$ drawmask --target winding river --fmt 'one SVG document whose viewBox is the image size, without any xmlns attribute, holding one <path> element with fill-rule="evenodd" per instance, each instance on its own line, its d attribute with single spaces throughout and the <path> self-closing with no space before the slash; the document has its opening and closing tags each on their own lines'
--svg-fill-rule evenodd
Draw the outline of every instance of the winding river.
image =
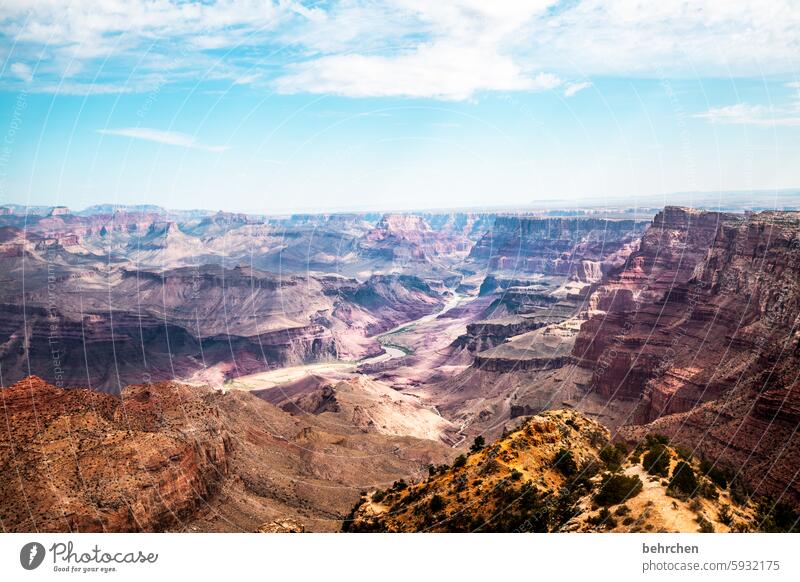
<svg viewBox="0 0 800 582">
<path fill-rule="evenodd" d="M 381 363 L 407 356 L 408 352 L 391 344 L 389 337 L 402 331 L 406 332 L 420 325 L 433 321 L 458 305 L 466 296 L 455 293 L 440 310 L 401 324 L 387 331 L 373 336 L 383 347 L 384 352 L 376 356 L 371 356 L 354 362 L 340 361 L 312 363 L 282 368 L 239 377 L 232 380 L 226 384 L 225 389 L 251 390 L 269 388 L 299 379 L 310 373 L 314 373 L 322 375 L 326 373 L 343 373 L 355 371 L 359 365 Z"/>
</svg>

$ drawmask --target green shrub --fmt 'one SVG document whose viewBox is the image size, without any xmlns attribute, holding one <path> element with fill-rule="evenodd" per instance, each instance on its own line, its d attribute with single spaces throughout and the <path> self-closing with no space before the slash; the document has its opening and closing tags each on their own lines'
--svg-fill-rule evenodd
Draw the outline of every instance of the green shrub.
<svg viewBox="0 0 800 582">
<path fill-rule="evenodd" d="M 682 493 L 691 497 L 696 496 L 698 489 L 698 482 L 693 468 L 686 461 L 679 461 L 673 470 L 671 479 L 669 483 L 668 488 Z"/>
<path fill-rule="evenodd" d="M 597 516 L 590 517 L 588 521 L 591 525 L 599 526 L 607 528 L 614 528 L 617 524 L 616 520 L 612 517 L 611 513 L 608 508 L 604 507 L 600 511 Z"/>
<path fill-rule="evenodd" d="M 494 474 L 501 470 L 503 466 L 497 460 L 492 458 L 487 460 L 481 464 L 478 470 L 478 474 L 482 476 L 486 476 Z"/>
<path fill-rule="evenodd" d="M 624 444 L 622 451 L 618 446 L 610 445 L 611 444 L 605 446 L 600 450 L 599 457 L 606 465 L 609 470 L 616 471 L 620 469 L 625 457 Z"/>
<path fill-rule="evenodd" d="M 678 457 L 686 461 L 690 461 L 692 459 L 692 455 L 691 451 L 687 448 L 679 445 L 676 445 L 673 447 Z"/>
<path fill-rule="evenodd" d="M 603 506 L 609 506 L 618 504 L 637 495 L 642 489 L 643 485 L 641 480 L 637 475 L 627 476 L 620 474 L 616 474 L 606 473 L 603 477 L 599 491 L 595 494 L 594 499 L 597 503 Z"/>
<path fill-rule="evenodd" d="M 552 465 L 560 471 L 565 476 L 570 477 L 576 474 L 577 470 L 577 465 L 571 451 L 562 447 L 553 458 Z"/>
<path fill-rule="evenodd" d="M 432 513 L 436 513 L 444 509 L 445 505 L 443 498 L 437 494 L 436 494 L 431 497 L 429 505 L 430 510 Z"/>
<path fill-rule="evenodd" d="M 714 533 L 713 525 L 708 519 L 701 515 L 698 515 L 696 520 L 699 525 L 699 533 Z"/>
<path fill-rule="evenodd" d="M 483 436 L 479 435 L 474 438 L 473 443 L 470 448 L 470 452 L 474 453 L 479 451 L 483 448 L 485 444 L 485 440 Z"/>
<path fill-rule="evenodd" d="M 555 530 L 577 515 L 580 511 L 577 505 L 579 498 L 577 494 L 567 488 L 563 487 L 560 490 L 554 506 L 550 507 L 549 516 L 549 520 L 551 524 L 551 530 Z"/>
<path fill-rule="evenodd" d="M 378 490 L 372 496 L 372 501 L 376 503 L 380 503 L 385 498 L 386 494 L 384 491 Z"/>
<path fill-rule="evenodd" d="M 511 476 L 510 474 L 510 479 L 513 481 L 518 481 L 522 478 L 522 473 L 516 469 L 512 469 Z"/>
<path fill-rule="evenodd" d="M 722 489 L 726 489 L 731 479 L 730 472 L 719 466 L 712 463 L 704 458 L 700 463 L 700 471 L 704 474 L 717 486 Z"/>
<path fill-rule="evenodd" d="M 667 436 L 655 433 L 652 433 L 645 436 L 645 441 L 648 448 L 652 448 L 657 445 L 665 445 L 669 444 L 669 440 Z"/>
<path fill-rule="evenodd" d="M 577 472 L 567 485 L 572 488 L 578 488 L 582 487 L 589 491 L 593 490 L 594 484 L 591 479 L 600 472 L 601 466 L 600 462 L 593 460 L 589 460 L 579 468 Z"/>
<path fill-rule="evenodd" d="M 711 481 L 707 479 L 702 479 L 699 486 L 698 493 L 703 497 L 712 500 L 717 500 L 719 497 L 719 493 L 715 484 Z"/>
<path fill-rule="evenodd" d="M 731 481 L 730 486 L 731 499 L 739 505 L 746 505 L 750 498 L 749 493 L 745 485 L 739 479 Z"/>
<path fill-rule="evenodd" d="M 650 448 L 644 456 L 642 462 L 643 468 L 653 475 L 667 476 L 670 462 L 670 450 L 663 444 L 656 443 Z"/>
<path fill-rule="evenodd" d="M 725 504 L 720 507 L 718 514 L 718 520 L 725 525 L 731 526 L 733 522 L 733 515 L 731 509 L 729 505 Z"/>
<path fill-rule="evenodd" d="M 454 468 L 460 468 L 465 466 L 467 461 L 466 456 L 462 454 L 457 457 L 454 462 L 453 465 Z"/>
<path fill-rule="evenodd" d="M 789 504 L 782 502 L 775 504 L 769 497 L 761 500 L 757 508 L 756 522 L 760 530 L 767 532 L 788 533 L 800 531 L 800 525 L 798 522 L 798 515 Z"/>
</svg>

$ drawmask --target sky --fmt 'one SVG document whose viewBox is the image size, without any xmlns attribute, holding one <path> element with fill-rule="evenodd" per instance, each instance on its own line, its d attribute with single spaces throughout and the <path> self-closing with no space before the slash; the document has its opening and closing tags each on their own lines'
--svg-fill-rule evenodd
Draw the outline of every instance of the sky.
<svg viewBox="0 0 800 582">
<path fill-rule="evenodd" d="M 0 204 L 63 205 L 78 209 L 97 203 L 154 204 L 172 208 L 203 208 L 260 213 L 477 207 L 635 203 L 676 192 L 772 191 L 800 187 L 800 2 L 585 0 L 484 1 L 348 0 L 319 2 L 236 0 L 114 0 L 90 3 L 65 0 L 5 0 L 0 6 Z"/>
</svg>

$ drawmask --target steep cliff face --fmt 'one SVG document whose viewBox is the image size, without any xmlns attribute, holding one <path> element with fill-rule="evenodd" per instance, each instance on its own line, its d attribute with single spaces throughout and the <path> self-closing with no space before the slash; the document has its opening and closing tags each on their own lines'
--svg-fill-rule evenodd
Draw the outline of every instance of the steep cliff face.
<svg viewBox="0 0 800 582">
<path fill-rule="evenodd" d="M 300 325 L 246 336 L 222 333 L 198 337 L 190 325 L 168 322 L 151 314 L 126 311 L 89 312 L 79 319 L 72 315 L 31 306 L 24 309 L 15 305 L 0 305 L 0 336 L 5 340 L 0 346 L 0 360 L 6 381 L 13 382 L 26 376 L 29 370 L 35 370 L 47 381 L 65 387 L 87 385 L 117 394 L 122 386 L 131 382 L 160 381 L 189 376 L 206 367 L 223 365 L 230 375 L 239 375 L 262 370 L 271 365 L 289 365 L 337 358 L 339 344 L 329 328 L 316 324 Z"/>
<path fill-rule="evenodd" d="M 681 407 L 692 406 L 700 397 L 711 398 L 720 392 L 705 392 L 693 378 L 700 372 L 692 363 L 693 349 L 696 338 L 693 332 L 698 325 L 703 326 L 703 316 L 708 292 L 704 283 L 693 279 L 695 269 L 705 258 L 717 235 L 718 227 L 731 215 L 669 207 L 658 214 L 642 237 L 639 250 L 631 254 L 624 269 L 620 273 L 612 274 L 590 299 L 591 316 L 581 329 L 572 352 L 579 363 L 594 371 L 593 390 L 608 398 L 638 399 L 644 395 L 646 383 L 653 377 L 668 372 L 669 382 L 686 380 L 684 390 L 667 400 L 656 394 L 652 410 L 644 413 L 650 415 L 678 411 Z M 707 321 L 708 332 L 718 337 L 726 334 L 726 323 L 710 317 Z M 676 366 L 676 358 L 683 364 Z"/>
<path fill-rule="evenodd" d="M 458 338 L 452 345 L 456 348 L 464 348 L 473 354 L 495 347 L 510 338 L 547 325 L 541 318 L 516 316 L 506 317 L 466 324 L 466 333 Z"/>
<path fill-rule="evenodd" d="M 582 326 L 572 354 L 581 366 L 593 371 L 591 390 L 610 400 L 638 400 L 631 422 L 638 424 L 655 421 L 650 428 L 625 430 L 632 435 L 645 430 L 659 430 L 719 458 L 721 463 L 741 466 L 747 484 L 762 493 L 784 493 L 795 501 L 799 499 L 795 477 L 780 469 L 783 463 L 800 459 L 800 447 L 793 431 L 800 422 L 797 371 L 799 363 L 797 326 L 800 312 L 800 215 L 796 213 L 763 213 L 745 216 L 667 208 L 653 223 L 643 237 L 641 251 L 632 255 L 625 269 L 602 286 L 591 299 L 596 313 Z"/>
<path fill-rule="evenodd" d="M 466 235 L 462 234 L 451 228 L 442 228 L 434 231 L 423 216 L 412 214 L 387 214 L 368 232 L 361 243 L 361 252 L 368 256 L 390 261 L 424 261 L 442 255 L 450 255 L 461 252 L 466 253 L 472 245 Z"/>
<path fill-rule="evenodd" d="M 120 398 L 86 390 L 61 390 L 34 377 L 30 377 L 1 392 L 7 420 L 3 427 L 0 460 L 3 496 L 0 507 L 4 529 L 15 531 L 159 531 L 175 525 L 192 513 L 213 493 L 227 472 L 232 444 L 214 409 L 205 402 L 203 394 L 178 385 L 132 386 L 125 389 Z"/>
<path fill-rule="evenodd" d="M 422 213 L 421 215 L 430 225 L 433 230 L 464 236 L 471 240 L 475 240 L 481 237 L 491 226 L 495 217 L 492 213 Z"/>
<path fill-rule="evenodd" d="M 447 289 L 433 288 L 432 283 L 419 277 L 408 275 L 390 274 L 392 275 L 373 275 L 362 284 L 352 280 L 340 282 L 334 292 L 338 300 L 332 313 L 333 317 L 351 326 L 362 327 L 365 334 L 371 336 L 388 330 L 403 322 L 415 319 L 436 311 L 444 305 L 443 296 Z"/>
<path fill-rule="evenodd" d="M 540 218 L 521 216 L 498 216 L 492 229 L 483 236 L 470 251 L 469 259 L 491 270 L 536 273 L 567 276 L 586 282 L 597 281 L 606 270 L 622 262 L 645 227 L 647 223 L 633 220 L 614 220 L 579 218 Z"/>
</svg>

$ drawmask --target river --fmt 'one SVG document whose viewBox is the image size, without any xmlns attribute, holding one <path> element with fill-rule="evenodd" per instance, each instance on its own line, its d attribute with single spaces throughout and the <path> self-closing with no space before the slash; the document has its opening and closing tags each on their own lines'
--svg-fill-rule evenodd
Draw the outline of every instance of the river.
<svg viewBox="0 0 800 582">
<path fill-rule="evenodd" d="M 404 357 L 409 354 L 405 350 L 392 346 L 386 341 L 388 337 L 401 331 L 405 332 L 425 323 L 433 321 L 457 306 L 467 296 L 458 294 L 454 294 L 440 310 L 401 324 L 387 331 L 373 336 L 383 347 L 384 353 L 366 358 L 353 362 L 340 361 L 312 363 L 293 366 L 242 376 L 231 380 L 224 388 L 228 389 L 249 390 L 269 388 L 299 379 L 310 373 L 314 373 L 322 375 L 326 373 L 345 373 L 355 371 L 357 367 L 363 364 L 376 364 Z"/>
</svg>

